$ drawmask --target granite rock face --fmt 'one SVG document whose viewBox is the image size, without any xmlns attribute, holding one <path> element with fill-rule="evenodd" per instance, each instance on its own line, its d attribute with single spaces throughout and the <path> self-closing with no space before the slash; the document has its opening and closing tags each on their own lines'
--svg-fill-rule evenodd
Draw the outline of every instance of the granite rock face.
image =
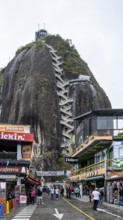
<svg viewBox="0 0 123 220">
<path fill-rule="evenodd" d="M 45 37 L 45 41 L 39 40 L 20 49 L 14 58 L 2 71 L 3 85 L 2 83 L 1 106 L 1 123 L 24 124 L 31 125 L 32 131 L 35 135 L 35 139 L 37 143 L 40 143 L 41 154 L 51 151 L 60 152 L 60 146 L 63 139 L 63 124 L 61 124 L 61 120 L 64 116 L 63 111 L 61 115 L 61 109 L 60 105 L 61 97 L 58 90 L 59 82 L 65 83 L 69 82 L 69 92 L 67 88 L 67 92 L 61 95 L 64 98 L 64 96 L 74 99 L 71 103 L 71 109 L 72 117 L 74 117 L 94 109 L 105 108 L 111 108 L 111 104 L 107 96 L 96 80 L 85 62 L 80 57 L 74 46 L 70 44 L 68 40 L 63 40 L 59 35 L 55 36 L 49 35 Z M 61 72 L 60 79 L 57 71 L 58 67 L 55 71 L 54 57 L 59 58 L 59 67 Z M 54 54 L 50 52 L 50 46 L 55 50 Z M 72 126 L 71 121 L 70 124 Z"/>
</svg>

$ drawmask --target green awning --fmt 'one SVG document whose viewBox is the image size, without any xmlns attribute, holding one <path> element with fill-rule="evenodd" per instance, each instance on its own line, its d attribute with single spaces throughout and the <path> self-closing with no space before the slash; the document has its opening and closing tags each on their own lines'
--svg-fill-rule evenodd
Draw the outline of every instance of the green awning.
<svg viewBox="0 0 123 220">
<path fill-rule="evenodd" d="M 99 175 L 101 176 L 96 176 L 90 177 L 85 179 L 85 181 L 96 180 L 100 179 L 104 179 L 104 175 Z"/>
</svg>

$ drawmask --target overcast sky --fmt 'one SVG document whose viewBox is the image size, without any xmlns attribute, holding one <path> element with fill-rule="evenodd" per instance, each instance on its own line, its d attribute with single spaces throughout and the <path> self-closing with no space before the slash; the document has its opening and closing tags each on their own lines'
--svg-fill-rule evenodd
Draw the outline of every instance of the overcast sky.
<svg viewBox="0 0 123 220">
<path fill-rule="evenodd" d="M 22 46 L 35 40 L 35 31 L 45 27 L 50 34 L 58 34 L 65 39 L 71 39 L 81 57 L 88 65 L 90 69 L 102 88 L 103 88 L 110 100 L 113 108 L 123 108 L 123 0 L 0 0 L 0 68 L 4 67 L 14 56 L 17 49 Z"/>
</svg>

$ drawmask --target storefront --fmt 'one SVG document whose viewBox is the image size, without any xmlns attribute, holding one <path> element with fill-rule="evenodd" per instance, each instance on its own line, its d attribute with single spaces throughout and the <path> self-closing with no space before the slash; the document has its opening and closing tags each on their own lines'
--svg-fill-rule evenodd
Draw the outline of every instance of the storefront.
<svg viewBox="0 0 123 220">
<path fill-rule="evenodd" d="M 118 192 L 121 187 L 123 187 L 123 174 L 121 170 L 115 170 L 111 169 L 113 170 L 109 170 L 107 171 L 106 186 L 106 201 L 110 203 L 117 204 L 118 200 Z"/>
<path fill-rule="evenodd" d="M 14 125 L 0 125 L 0 199 L 4 198 L 2 199 L 8 200 L 12 198 L 16 198 L 16 200 L 19 204 L 20 200 L 20 196 L 26 194 L 25 179 L 29 172 L 30 161 L 32 157 L 32 146 L 34 139 L 34 135 L 30 133 L 30 126 Z"/>
</svg>

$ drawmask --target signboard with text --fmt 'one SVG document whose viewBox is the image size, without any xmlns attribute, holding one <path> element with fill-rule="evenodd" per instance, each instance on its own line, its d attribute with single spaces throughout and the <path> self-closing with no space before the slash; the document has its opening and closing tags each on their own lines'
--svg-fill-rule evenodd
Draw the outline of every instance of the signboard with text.
<svg viewBox="0 0 123 220">
<path fill-rule="evenodd" d="M 0 132 L 0 140 L 8 140 L 17 141 L 32 142 L 34 141 L 34 135 L 32 134 L 28 134 L 24 133 L 26 134 L 21 133 L 7 132 Z"/>
<path fill-rule="evenodd" d="M 7 166 L 9 167 L 5 166 L 0 166 L 0 174 L 7 173 L 21 173 L 22 167 L 21 167 L 17 166 L 19 167 L 15 166 Z"/>
<path fill-rule="evenodd" d="M 64 176 L 64 174 L 65 176 L 64 171 L 36 171 L 37 176 Z"/>
<path fill-rule="evenodd" d="M 74 164 L 78 163 L 78 157 L 65 157 L 65 162 L 68 163 Z"/>
<path fill-rule="evenodd" d="M 30 133 L 30 126 L 28 125 L 18 125 L 4 124 L 0 124 L 0 132 L 3 132 L 1 131 L 6 132 L 10 132 L 25 133 Z"/>
</svg>

